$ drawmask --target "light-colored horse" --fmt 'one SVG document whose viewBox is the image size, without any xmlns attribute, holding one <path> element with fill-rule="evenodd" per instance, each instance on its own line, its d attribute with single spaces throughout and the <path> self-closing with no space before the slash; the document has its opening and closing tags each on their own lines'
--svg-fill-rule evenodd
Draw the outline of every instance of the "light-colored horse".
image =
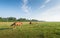
<svg viewBox="0 0 60 38">
<path fill-rule="evenodd" d="M 22 22 L 15 22 L 10 26 L 14 26 L 15 29 L 15 26 L 21 26 L 22 24 Z"/>
</svg>

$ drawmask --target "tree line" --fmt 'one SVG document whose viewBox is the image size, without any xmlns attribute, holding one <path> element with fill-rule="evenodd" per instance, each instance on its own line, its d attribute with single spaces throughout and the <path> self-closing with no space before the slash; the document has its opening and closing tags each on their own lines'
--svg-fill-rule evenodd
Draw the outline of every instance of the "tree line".
<svg viewBox="0 0 60 38">
<path fill-rule="evenodd" d="M 30 20 L 25 18 L 20 18 L 18 19 L 14 17 L 10 17 L 4 18 L 0 17 L 0 22 L 14 22 L 18 21 L 23 22 L 30 22 L 28 21 L 38 22 L 38 20 L 34 19 Z"/>
</svg>

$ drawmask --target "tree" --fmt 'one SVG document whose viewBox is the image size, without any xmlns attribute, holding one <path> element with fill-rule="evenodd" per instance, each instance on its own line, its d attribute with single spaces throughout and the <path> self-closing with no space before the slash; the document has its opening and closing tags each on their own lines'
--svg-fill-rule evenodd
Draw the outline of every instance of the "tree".
<svg viewBox="0 0 60 38">
<path fill-rule="evenodd" d="M 16 20 L 16 18 L 14 17 L 9 17 L 7 18 L 9 22 L 17 21 Z"/>
<path fill-rule="evenodd" d="M 26 21 L 26 18 L 20 18 L 16 21 Z"/>
<path fill-rule="evenodd" d="M 2 22 L 2 17 L 0 17 L 0 21 Z"/>
<path fill-rule="evenodd" d="M 36 22 L 39 20 L 32 19 L 31 21 Z"/>
<path fill-rule="evenodd" d="M 21 18 L 17 19 L 15 17 L 11 17 L 5 18 L 0 17 L 0 22 L 14 22 L 18 21 L 23 22 L 31 22 L 29 21 L 34 22 L 41 22 L 35 19 L 30 20 L 25 18 Z"/>
</svg>

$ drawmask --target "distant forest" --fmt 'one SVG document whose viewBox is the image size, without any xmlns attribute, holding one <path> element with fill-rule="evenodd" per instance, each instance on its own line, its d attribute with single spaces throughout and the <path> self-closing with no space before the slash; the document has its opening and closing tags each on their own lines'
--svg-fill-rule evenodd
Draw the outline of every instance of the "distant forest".
<svg viewBox="0 0 60 38">
<path fill-rule="evenodd" d="M 0 17 L 0 22 L 14 22 L 18 21 L 23 22 L 27 22 L 31 21 L 36 22 L 42 22 L 44 21 L 40 21 L 35 19 L 28 20 L 30 19 L 23 18 L 20 18 L 18 19 L 14 17 L 10 17 L 4 18 Z"/>
</svg>

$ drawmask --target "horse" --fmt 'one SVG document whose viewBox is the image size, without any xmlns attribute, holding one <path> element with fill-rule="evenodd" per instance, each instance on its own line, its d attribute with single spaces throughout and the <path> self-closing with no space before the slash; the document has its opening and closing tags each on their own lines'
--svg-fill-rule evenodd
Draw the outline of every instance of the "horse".
<svg viewBox="0 0 60 38">
<path fill-rule="evenodd" d="M 29 23 L 30 24 L 32 24 L 31 20 Z"/>
<path fill-rule="evenodd" d="M 16 27 L 14 26 L 21 26 L 22 24 L 22 22 L 15 22 L 12 24 L 10 25 L 15 27 L 14 28 Z"/>
</svg>

